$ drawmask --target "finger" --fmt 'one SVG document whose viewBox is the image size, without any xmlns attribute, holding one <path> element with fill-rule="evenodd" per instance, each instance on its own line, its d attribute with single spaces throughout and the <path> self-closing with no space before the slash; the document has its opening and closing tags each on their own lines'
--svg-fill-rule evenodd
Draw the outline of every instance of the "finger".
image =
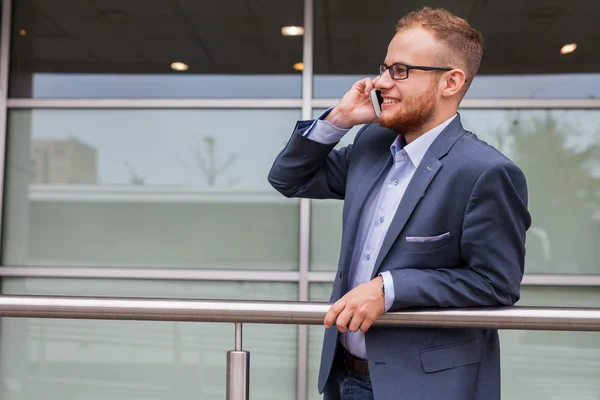
<svg viewBox="0 0 600 400">
<path fill-rule="evenodd" d="M 344 310 L 345 306 L 345 298 L 342 298 L 332 305 L 328 311 L 324 319 L 324 324 L 326 328 L 330 328 L 340 313 Z"/>
<path fill-rule="evenodd" d="M 353 332 L 357 332 L 360 328 L 365 318 L 364 314 L 358 311 L 356 311 L 352 316 L 350 323 L 348 325 L 348 330 L 352 331 Z"/>
<path fill-rule="evenodd" d="M 375 88 L 373 80 L 370 79 L 372 78 L 366 78 L 365 83 L 365 94 L 369 95 L 371 91 Z"/>
<path fill-rule="evenodd" d="M 339 332 L 345 333 L 348 329 L 348 324 L 349 324 L 351 320 L 353 315 L 353 311 L 346 307 L 338 316 L 336 320 L 336 326 Z"/>
<path fill-rule="evenodd" d="M 368 330 L 372 325 L 373 321 L 371 319 L 367 318 L 365 318 L 362 322 L 360 326 L 360 329 L 363 333 L 368 331 Z"/>
<path fill-rule="evenodd" d="M 364 78 L 356 82 L 354 85 L 355 88 L 362 93 L 364 93 L 366 89 L 366 87 L 370 84 L 371 80 L 371 78 L 367 78 L 369 77 L 365 78 Z"/>
<path fill-rule="evenodd" d="M 380 76 L 377 76 L 371 80 L 372 88 L 373 89 L 377 88 L 376 87 L 377 81 L 379 80 Z"/>
</svg>

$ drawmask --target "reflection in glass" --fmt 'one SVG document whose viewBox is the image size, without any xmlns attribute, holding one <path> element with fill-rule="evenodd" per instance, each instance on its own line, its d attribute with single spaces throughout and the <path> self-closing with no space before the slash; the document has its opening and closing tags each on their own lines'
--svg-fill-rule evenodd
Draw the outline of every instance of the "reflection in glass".
<svg viewBox="0 0 600 400">
<path fill-rule="evenodd" d="M 464 127 L 477 133 L 480 138 L 495 146 L 522 168 L 528 180 L 529 206 L 533 221 L 532 226 L 528 232 L 526 273 L 578 274 L 599 274 L 600 270 L 596 261 L 600 255 L 597 244 L 600 240 L 600 114 L 595 111 L 571 110 L 533 110 L 529 111 L 503 110 L 485 111 L 467 110 L 462 113 Z"/>
<path fill-rule="evenodd" d="M 479 71 L 466 97 L 475 98 L 600 98 L 600 60 L 594 39 L 598 33 L 595 27 L 600 11 L 594 2 L 573 2 L 568 5 L 536 0 L 532 0 L 518 6 L 508 7 L 503 2 L 484 2 L 474 7 L 472 2 L 438 0 L 430 7 L 441 7 L 465 19 L 482 34 L 484 43 L 483 59 Z M 411 60 L 385 60 L 389 44 L 395 33 L 395 27 L 400 18 L 423 5 L 419 3 L 388 0 L 379 2 L 377 6 L 367 10 L 359 1 L 331 0 L 324 2 L 315 2 L 314 43 L 314 96 L 318 98 L 339 98 L 359 79 L 376 76 L 380 63 L 407 62 Z M 560 53 L 561 46 L 573 41 L 563 35 L 569 31 L 577 43 L 577 50 L 571 54 L 564 55 Z M 433 65 L 429 63 L 412 60 L 414 64 Z M 549 33 L 549 23 L 555 33 Z"/>
<path fill-rule="evenodd" d="M 0 327 L 1 335 L 0 398 L 9 400 L 47 399 L 51 400 L 84 398 L 113 400 L 130 399 L 225 399 L 226 352 L 234 348 L 234 324 L 88 320 L 10 319 L 4 318 Z M 297 300 L 297 286 L 291 283 L 207 282 L 171 282 L 58 279 L 11 279 L 3 282 L 3 293 L 164 297 L 193 297 L 268 300 Z M 295 399 L 297 330 L 295 326 L 249 324 L 244 326 L 244 349 L 251 352 L 250 396 L 257 399 L 290 400 Z"/>
<path fill-rule="evenodd" d="M 77 265 L 252 269 L 297 269 L 298 223 L 298 201 L 285 199 L 273 190 L 266 179 L 271 163 L 286 142 L 293 124 L 300 116 L 299 110 L 13 110 L 9 115 L 8 183 L 4 263 L 15 265 Z"/>
<path fill-rule="evenodd" d="M 294 70 L 293 65 L 302 60 L 302 37 L 288 37 L 280 34 L 283 25 L 303 25 L 303 2 L 299 0 L 282 2 L 271 0 L 256 2 L 202 2 L 191 0 L 168 2 L 154 0 L 115 2 L 51 2 L 24 0 L 15 2 L 11 49 L 10 98 L 148 98 L 301 97 L 301 73 Z M 185 71 L 173 67 L 177 63 L 188 65 Z"/>
</svg>

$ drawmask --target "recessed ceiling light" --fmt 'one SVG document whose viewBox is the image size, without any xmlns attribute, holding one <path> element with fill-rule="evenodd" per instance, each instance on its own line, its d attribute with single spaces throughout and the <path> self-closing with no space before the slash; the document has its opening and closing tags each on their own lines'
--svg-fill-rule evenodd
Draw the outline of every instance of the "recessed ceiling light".
<svg viewBox="0 0 600 400">
<path fill-rule="evenodd" d="M 297 63 L 296 62 L 293 66 L 294 70 L 299 71 L 303 71 L 304 69 L 304 64 L 301 62 Z"/>
<path fill-rule="evenodd" d="M 573 52 L 576 50 L 577 46 L 577 44 L 575 43 L 569 43 L 571 44 L 566 44 L 561 48 L 560 53 L 564 55 L 564 54 L 568 54 Z"/>
<path fill-rule="evenodd" d="M 281 28 L 281 31 L 284 36 L 300 36 L 304 34 L 304 28 L 300 26 L 285 26 Z"/>
<path fill-rule="evenodd" d="M 182 62 L 174 62 L 170 65 L 173 70 L 180 71 L 185 71 L 189 68 L 188 65 Z"/>
<path fill-rule="evenodd" d="M 26 36 L 27 32 L 25 29 L 21 29 L 19 33 L 21 37 L 22 36 Z"/>
</svg>

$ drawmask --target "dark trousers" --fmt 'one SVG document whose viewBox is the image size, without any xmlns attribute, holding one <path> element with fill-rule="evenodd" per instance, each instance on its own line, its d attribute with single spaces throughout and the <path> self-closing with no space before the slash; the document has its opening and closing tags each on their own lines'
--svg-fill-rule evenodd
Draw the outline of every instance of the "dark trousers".
<svg viewBox="0 0 600 400">
<path fill-rule="evenodd" d="M 364 373 L 351 370 L 345 361 L 346 354 L 341 345 L 338 345 L 338 347 L 330 375 L 325 387 L 323 395 L 323 400 L 374 400 L 370 377 L 368 373 Z"/>
</svg>

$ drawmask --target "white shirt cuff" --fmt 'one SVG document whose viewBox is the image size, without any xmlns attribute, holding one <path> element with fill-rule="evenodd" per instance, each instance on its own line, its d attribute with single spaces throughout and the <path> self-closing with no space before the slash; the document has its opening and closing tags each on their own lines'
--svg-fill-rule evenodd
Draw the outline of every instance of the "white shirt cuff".
<svg viewBox="0 0 600 400">
<path fill-rule="evenodd" d="M 393 279 L 390 271 L 385 271 L 380 274 L 384 280 L 385 294 L 385 310 L 386 312 L 390 310 L 394 302 L 395 298 L 394 284 Z"/>
<path fill-rule="evenodd" d="M 307 130 L 303 132 L 303 136 L 322 144 L 331 144 L 339 142 L 342 138 L 349 130 L 336 127 L 327 121 L 323 120 L 332 109 L 332 107 L 320 115 Z"/>
</svg>

